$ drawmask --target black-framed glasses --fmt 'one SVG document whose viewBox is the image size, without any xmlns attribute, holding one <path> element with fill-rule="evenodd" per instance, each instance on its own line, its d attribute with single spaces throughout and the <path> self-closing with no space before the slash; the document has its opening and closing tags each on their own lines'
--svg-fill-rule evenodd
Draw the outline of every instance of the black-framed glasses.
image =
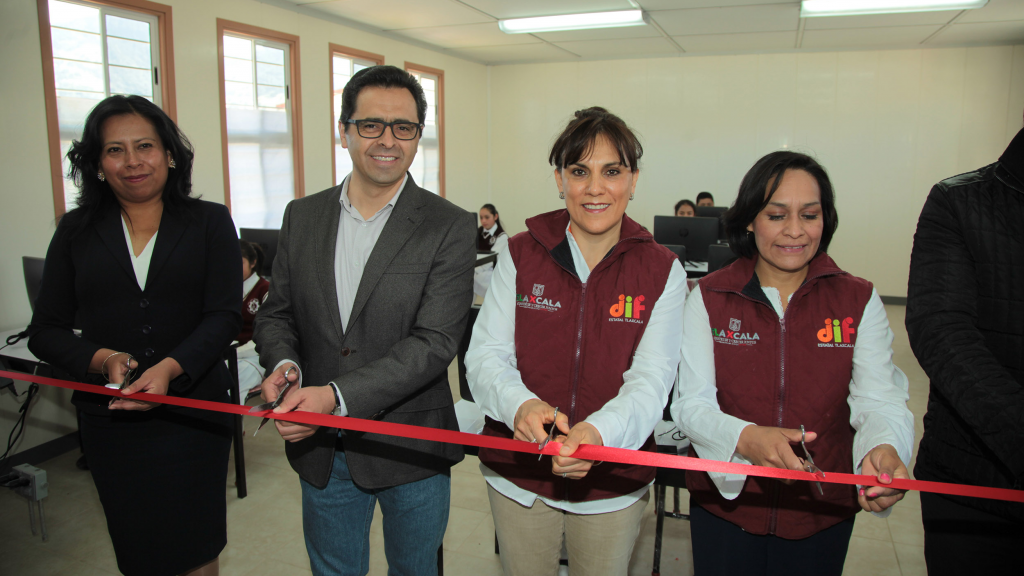
<svg viewBox="0 0 1024 576">
<path fill-rule="evenodd" d="M 381 137 L 387 127 L 391 127 L 392 135 L 399 140 L 413 140 L 419 135 L 422 125 L 416 123 L 405 121 L 384 122 L 377 120 L 366 119 L 356 120 L 348 119 L 345 124 L 354 124 L 359 135 L 364 138 L 372 139 Z"/>
</svg>

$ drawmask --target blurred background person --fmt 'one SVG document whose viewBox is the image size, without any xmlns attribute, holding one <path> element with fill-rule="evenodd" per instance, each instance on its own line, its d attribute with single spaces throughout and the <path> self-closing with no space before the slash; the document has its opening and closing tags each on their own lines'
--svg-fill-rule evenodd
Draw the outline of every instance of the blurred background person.
<svg viewBox="0 0 1024 576">
<path fill-rule="evenodd" d="M 259 393 L 262 374 L 252 337 L 254 319 L 269 292 L 270 284 L 262 275 L 265 256 L 261 247 L 257 244 L 243 240 L 238 240 L 242 257 L 242 292 L 243 296 L 242 307 L 242 328 L 237 338 L 238 344 L 236 351 L 238 363 L 239 397 L 241 403 L 245 403 L 247 396 Z"/>
<path fill-rule="evenodd" d="M 675 216 L 680 217 L 695 217 L 696 205 L 691 201 L 687 199 L 679 201 L 675 206 Z"/>
<path fill-rule="evenodd" d="M 500 253 L 508 246 L 508 236 L 502 227 L 496 207 L 492 204 L 485 204 L 479 211 L 480 224 L 477 236 L 477 251 Z M 485 264 L 474 268 L 474 296 L 481 298 L 485 295 L 490 283 L 495 264 Z"/>
<path fill-rule="evenodd" d="M 715 206 L 713 195 L 710 192 L 704 191 L 698 194 L 696 198 L 696 203 L 698 207 L 711 207 Z"/>
</svg>

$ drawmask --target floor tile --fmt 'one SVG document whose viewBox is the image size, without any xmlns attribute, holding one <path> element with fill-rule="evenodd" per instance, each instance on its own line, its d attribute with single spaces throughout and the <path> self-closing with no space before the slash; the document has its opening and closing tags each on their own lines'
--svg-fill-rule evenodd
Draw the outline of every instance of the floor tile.
<svg viewBox="0 0 1024 576">
<path fill-rule="evenodd" d="M 927 576 L 927 570 L 924 555 L 924 550 L 923 546 L 916 546 L 908 544 L 895 543 L 894 545 L 898 560 L 900 565 L 902 576 Z"/>
<path fill-rule="evenodd" d="M 891 536 L 888 521 L 883 518 L 879 518 L 868 512 L 860 511 L 856 516 L 853 532 L 853 536 L 872 539 L 876 540 L 891 541 Z"/>
<path fill-rule="evenodd" d="M 893 542 L 918 546 L 924 546 L 924 539 L 922 519 L 920 509 L 904 508 L 897 504 L 893 508 L 888 520 Z"/>
<path fill-rule="evenodd" d="M 852 537 L 850 543 L 843 573 L 844 576 L 900 576 L 901 572 L 892 542 L 856 537 Z"/>
</svg>

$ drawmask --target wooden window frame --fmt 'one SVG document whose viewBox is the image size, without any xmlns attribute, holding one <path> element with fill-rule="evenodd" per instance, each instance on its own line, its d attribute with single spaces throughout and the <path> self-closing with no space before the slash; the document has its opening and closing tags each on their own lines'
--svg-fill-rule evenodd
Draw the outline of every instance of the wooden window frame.
<svg viewBox="0 0 1024 576">
<path fill-rule="evenodd" d="M 385 57 L 382 55 L 337 44 L 329 43 L 329 54 L 328 58 L 330 79 L 329 84 L 329 98 L 328 103 L 330 107 L 330 117 L 332 117 L 330 138 L 331 140 L 331 151 L 332 183 L 337 182 L 335 150 L 338 142 L 335 138 L 335 125 L 339 119 L 334 118 L 333 99 L 334 95 L 333 78 L 334 74 L 333 63 L 333 59 L 335 55 L 340 55 L 374 62 L 377 66 L 385 64 Z"/>
<path fill-rule="evenodd" d="M 437 76 L 438 80 L 438 86 L 437 90 L 438 98 L 437 108 L 438 112 L 438 138 L 439 154 L 438 193 L 442 198 L 445 197 L 445 121 L 444 95 L 445 93 L 444 82 L 444 70 L 421 65 L 405 61 L 404 66 L 405 70 L 409 72 L 419 72 Z"/>
<path fill-rule="evenodd" d="M 59 219 L 65 212 L 64 182 L 54 70 L 52 44 L 50 29 L 48 0 L 37 0 L 37 8 L 39 21 L 45 108 L 46 115 L 51 178 L 55 217 Z M 156 17 L 159 37 L 159 47 L 160 91 L 162 108 L 173 121 L 177 122 L 176 109 L 172 15 L 172 7 L 146 0 L 84 0 L 88 3 L 137 12 Z"/>
<path fill-rule="evenodd" d="M 302 130 L 300 56 L 299 36 L 229 20 L 217 18 L 218 73 L 224 193 L 224 204 L 231 210 L 226 103 L 223 37 L 225 33 L 287 44 L 289 48 L 289 66 L 290 78 L 287 85 L 290 92 L 292 123 L 293 153 L 294 193 L 296 199 L 305 196 L 304 184 L 303 143 Z"/>
</svg>

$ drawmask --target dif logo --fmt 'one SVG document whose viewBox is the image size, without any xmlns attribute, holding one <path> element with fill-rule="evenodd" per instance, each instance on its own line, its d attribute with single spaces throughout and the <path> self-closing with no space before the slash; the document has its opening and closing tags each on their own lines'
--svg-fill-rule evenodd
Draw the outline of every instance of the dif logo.
<svg viewBox="0 0 1024 576">
<path fill-rule="evenodd" d="M 820 342 L 825 343 L 852 343 L 852 335 L 857 331 L 852 327 L 853 319 L 848 317 L 840 323 L 840 319 L 825 319 L 825 327 L 817 332 L 817 336 Z"/>
<path fill-rule="evenodd" d="M 647 308 L 642 304 L 645 299 L 643 295 L 638 296 L 634 299 L 632 296 L 619 295 L 618 302 L 612 306 L 609 311 L 612 317 L 617 318 L 625 318 L 640 319 L 640 312 Z"/>
</svg>

